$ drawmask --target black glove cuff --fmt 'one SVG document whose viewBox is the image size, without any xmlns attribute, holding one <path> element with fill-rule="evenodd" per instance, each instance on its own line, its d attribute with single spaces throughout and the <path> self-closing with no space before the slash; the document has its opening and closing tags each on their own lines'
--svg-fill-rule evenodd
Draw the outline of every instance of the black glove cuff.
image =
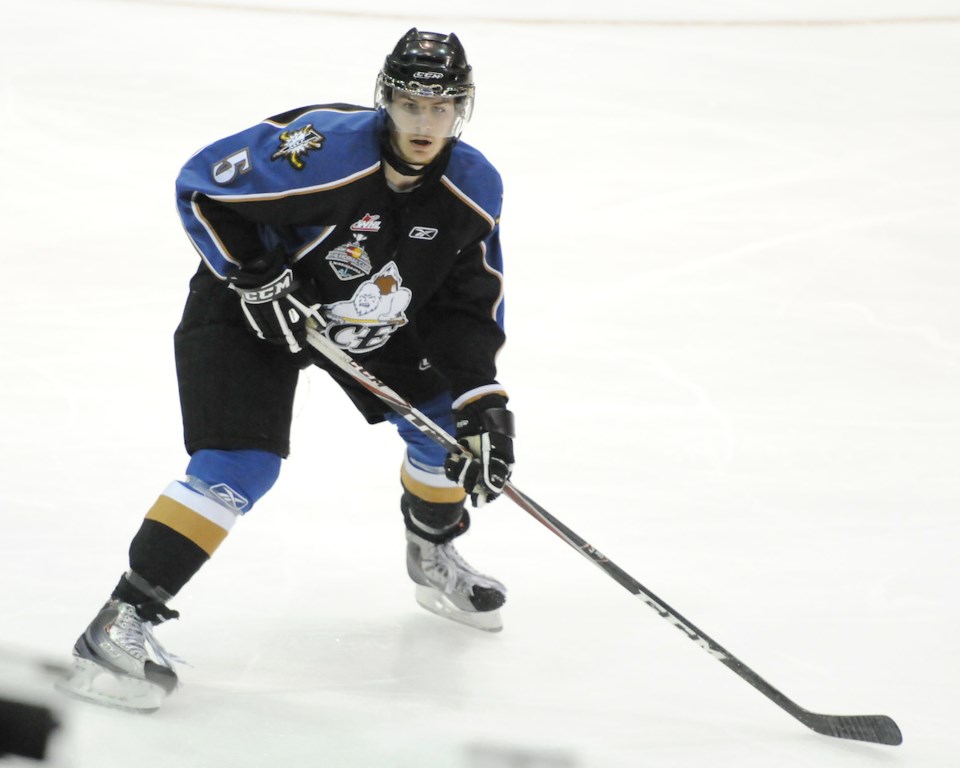
<svg viewBox="0 0 960 768">
<path fill-rule="evenodd" d="M 489 408 L 482 413 L 481 418 L 481 424 L 484 432 L 498 433 L 511 438 L 515 438 L 515 420 L 513 412 L 505 408 Z"/>
<path fill-rule="evenodd" d="M 234 286 L 241 288 L 255 288 L 270 282 L 282 274 L 288 266 L 282 249 L 275 248 L 266 252 L 252 260 L 244 262 L 237 270 L 228 276 L 229 282 Z"/>
<path fill-rule="evenodd" d="M 507 399 L 503 394 L 493 393 L 481 397 L 454 411 L 457 437 L 475 435 L 485 430 L 483 418 L 484 413 L 492 409 L 499 410 L 506 410 Z"/>
</svg>

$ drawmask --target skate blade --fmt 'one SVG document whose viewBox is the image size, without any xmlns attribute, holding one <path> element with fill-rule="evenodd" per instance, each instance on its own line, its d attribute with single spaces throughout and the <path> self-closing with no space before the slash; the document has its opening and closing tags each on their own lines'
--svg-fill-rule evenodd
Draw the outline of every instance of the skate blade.
<svg viewBox="0 0 960 768">
<path fill-rule="evenodd" d="M 166 694 L 162 688 L 150 682 L 126 675 L 115 673 L 88 659 L 75 658 L 72 669 L 55 684 L 56 689 L 70 697 L 121 710 L 143 713 L 151 713 L 159 708 Z"/>
<path fill-rule="evenodd" d="M 477 629 L 488 632 L 498 632 L 504 629 L 499 609 L 484 612 L 466 611 L 459 608 L 442 592 L 432 587 L 423 585 L 416 585 L 415 597 L 419 605 L 434 614 Z"/>
</svg>

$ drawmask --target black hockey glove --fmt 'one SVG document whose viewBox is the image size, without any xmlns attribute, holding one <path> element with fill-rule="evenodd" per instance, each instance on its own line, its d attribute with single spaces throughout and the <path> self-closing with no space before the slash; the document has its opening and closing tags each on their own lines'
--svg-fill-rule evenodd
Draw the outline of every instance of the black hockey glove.
<svg viewBox="0 0 960 768">
<path fill-rule="evenodd" d="M 454 412 L 457 441 L 475 458 L 471 459 L 461 454 L 449 454 L 444 467 L 447 478 L 463 486 L 470 496 L 474 507 L 478 507 L 493 500 L 499 496 L 511 474 L 514 462 L 513 441 L 515 434 L 513 413 L 506 408 L 507 399 L 501 394 L 486 395 Z"/>
<path fill-rule="evenodd" d="M 322 327 L 325 323 L 318 309 L 320 305 L 313 294 L 312 285 L 306 287 L 296 278 L 289 267 L 285 267 L 270 280 L 261 275 L 254 275 L 241 272 L 231 278 L 232 287 L 239 295 L 244 316 L 250 328 L 259 338 L 275 344 L 286 345 L 291 353 L 299 353 L 305 343 L 307 318 L 313 317 Z"/>
</svg>

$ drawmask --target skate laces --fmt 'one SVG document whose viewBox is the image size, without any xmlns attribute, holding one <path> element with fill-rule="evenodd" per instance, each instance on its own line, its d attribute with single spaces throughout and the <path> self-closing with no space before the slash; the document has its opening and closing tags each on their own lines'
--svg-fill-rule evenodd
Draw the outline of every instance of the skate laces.
<svg viewBox="0 0 960 768">
<path fill-rule="evenodd" d="M 173 669 L 174 662 L 181 664 L 188 664 L 184 659 L 166 650 L 155 637 L 153 631 L 153 626 L 146 622 L 143 626 L 143 634 L 146 641 L 149 645 L 157 661 L 167 667 Z"/>
<path fill-rule="evenodd" d="M 125 652 L 139 661 L 143 662 L 149 658 L 145 646 L 145 627 L 143 622 L 137 615 L 132 605 L 121 605 L 117 616 L 112 625 L 113 632 L 110 633 L 110 639 Z"/>
<path fill-rule="evenodd" d="M 421 547 L 424 571 L 428 570 L 442 581 L 444 593 L 451 594 L 456 591 L 469 595 L 474 587 L 490 588 L 505 593 L 506 587 L 496 580 L 478 572 L 464 560 L 451 541 L 441 544 L 430 544 L 426 547 Z"/>
<path fill-rule="evenodd" d="M 151 660 L 150 650 L 156 661 L 172 669 L 174 661 L 182 663 L 185 661 L 167 651 L 154 636 L 152 624 L 144 620 L 138 615 L 134 606 L 128 604 L 120 605 L 118 616 L 113 625 L 115 632 L 111 639 L 127 653 L 141 662 Z"/>
</svg>

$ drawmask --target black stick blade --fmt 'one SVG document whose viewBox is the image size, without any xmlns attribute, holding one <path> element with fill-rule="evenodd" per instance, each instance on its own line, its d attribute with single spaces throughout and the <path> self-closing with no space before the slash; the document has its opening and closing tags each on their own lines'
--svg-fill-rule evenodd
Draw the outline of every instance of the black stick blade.
<svg viewBox="0 0 960 768">
<path fill-rule="evenodd" d="M 806 712 L 798 718 L 811 729 L 820 734 L 846 739 L 889 745 L 898 745 L 902 743 L 902 734 L 894 720 L 884 715 L 847 716 L 825 715 Z"/>
</svg>

